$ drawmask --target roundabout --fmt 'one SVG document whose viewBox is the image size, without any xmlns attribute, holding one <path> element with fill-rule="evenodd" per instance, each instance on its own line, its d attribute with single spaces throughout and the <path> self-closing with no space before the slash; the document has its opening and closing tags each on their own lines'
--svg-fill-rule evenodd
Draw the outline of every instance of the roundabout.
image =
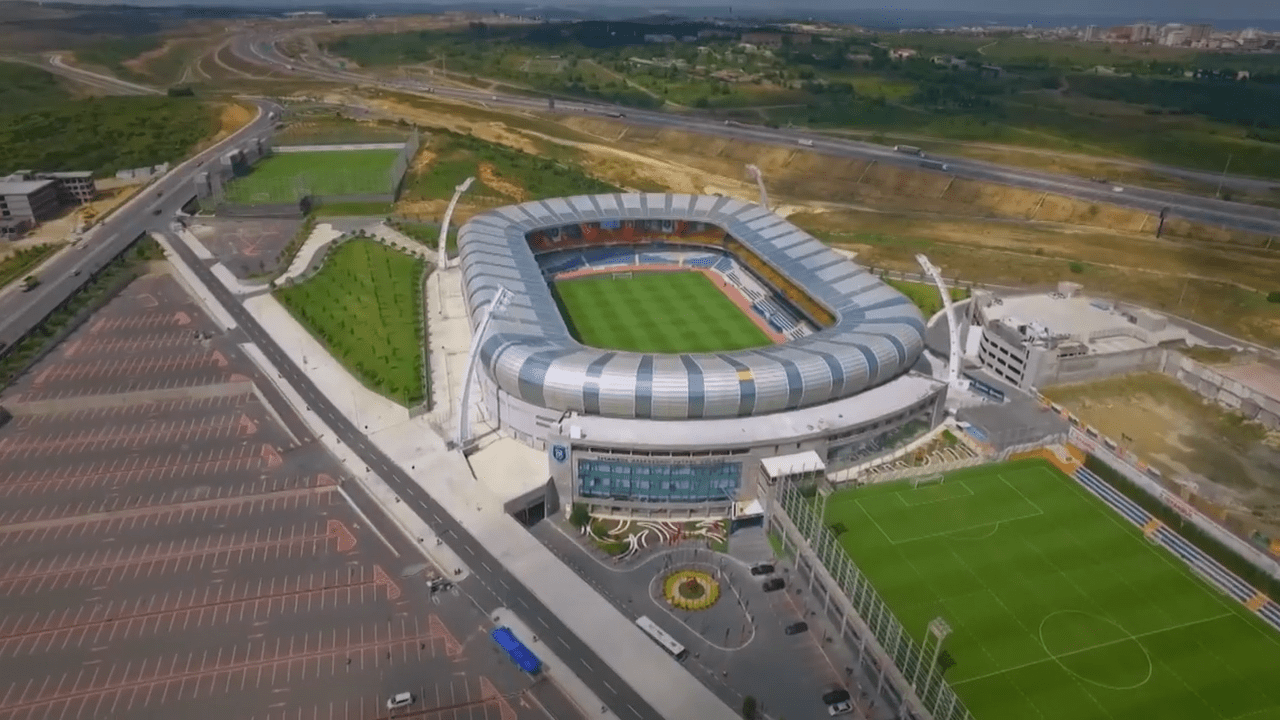
<svg viewBox="0 0 1280 720">
<path fill-rule="evenodd" d="M 663 597 L 675 608 L 687 611 L 703 610 L 712 607 L 720 598 L 720 584 L 710 573 L 699 570 L 685 569 L 670 573 L 663 579 Z"/>
</svg>

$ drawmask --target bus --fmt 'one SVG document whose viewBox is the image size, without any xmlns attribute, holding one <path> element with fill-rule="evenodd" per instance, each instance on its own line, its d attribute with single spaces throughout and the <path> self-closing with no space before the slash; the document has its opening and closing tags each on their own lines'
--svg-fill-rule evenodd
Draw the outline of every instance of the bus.
<svg viewBox="0 0 1280 720">
<path fill-rule="evenodd" d="M 678 661 L 682 662 L 689 656 L 686 648 L 677 642 L 647 617 L 642 616 L 635 621 L 636 625 L 665 650 Z"/>
</svg>

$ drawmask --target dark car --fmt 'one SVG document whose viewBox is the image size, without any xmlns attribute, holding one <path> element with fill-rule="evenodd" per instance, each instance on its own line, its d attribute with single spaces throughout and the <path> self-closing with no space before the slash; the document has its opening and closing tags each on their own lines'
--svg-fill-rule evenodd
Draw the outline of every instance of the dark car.
<svg viewBox="0 0 1280 720">
<path fill-rule="evenodd" d="M 768 563 L 759 563 L 750 567 L 750 573 L 755 576 L 772 574 L 775 570 L 775 565 Z"/>
<path fill-rule="evenodd" d="M 162 213 L 162 209 L 158 208 L 154 208 L 152 212 L 153 215 L 158 216 Z"/>
<path fill-rule="evenodd" d="M 784 629 L 784 634 L 789 635 L 796 635 L 807 631 L 808 627 L 806 622 L 801 621 L 787 625 Z"/>
<path fill-rule="evenodd" d="M 763 583 L 762 587 L 765 592 L 770 592 L 780 590 L 785 587 L 785 581 L 781 578 L 774 577 L 767 580 Z"/>
<path fill-rule="evenodd" d="M 825 693 L 822 697 L 823 704 L 830 705 L 850 700 L 851 697 L 849 692 L 844 689 L 836 689 Z"/>
</svg>

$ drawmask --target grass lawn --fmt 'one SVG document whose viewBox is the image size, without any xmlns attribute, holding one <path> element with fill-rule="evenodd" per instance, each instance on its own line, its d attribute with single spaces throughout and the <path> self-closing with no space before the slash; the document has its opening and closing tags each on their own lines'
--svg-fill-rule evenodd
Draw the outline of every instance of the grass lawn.
<svg viewBox="0 0 1280 720">
<path fill-rule="evenodd" d="M 455 187 L 470 175 L 478 179 L 468 192 L 467 197 L 510 199 L 515 201 L 582 194 L 618 192 L 619 188 L 585 174 L 578 166 L 546 157 L 537 156 L 477 138 L 443 131 L 433 131 L 426 149 L 436 157 L 427 165 L 409 173 L 404 184 L 404 200 L 446 200 L 452 197 Z M 500 179 L 491 187 L 480 172 L 481 163 Z"/>
<path fill-rule="evenodd" d="M 11 108 L 33 108 L 46 103 L 55 102 L 69 99 L 71 95 L 56 76 L 41 69 L 20 64 L 0 61 L 0 107 Z"/>
<path fill-rule="evenodd" d="M 575 338 L 586 345 L 602 349 L 665 354 L 728 351 L 772 345 L 770 338 L 706 277 L 698 272 L 637 272 L 629 279 L 613 279 L 611 274 L 555 282 L 553 289 L 562 313 Z"/>
<path fill-rule="evenodd" d="M 945 676 L 977 720 L 1020 718 L 1047 720 L 1158 718 L 1165 720 L 1224 720 L 1280 717 L 1280 685 L 1270 680 L 1280 638 L 1244 607 L 1216 592 L 1167 552 L 1149 543 L 1137 529 L 1043 460 L 1027 460 L 954 472 L 942 483 L 912 488 L 909 483 L 891 483 L 835 493 L 829 500 L 826 521 L 843 526 L 840 541 L 906 628 L 919 641 L 932 617 L 942 616 L 953 629 L 944 646 L 957 663 Z"/>
<path fill-rule="evenodd" d="M 424 270 L 424 261 L 371 241 L 351 240 L 338 247 L 315 276 L 300 284 L 275 290 L 275 295 L 303 325 L 321 340 L 332 353 L 368 387 L 407 406 L 421 402 L 430 390 L 424 386 L 422 366 L 422 298 L 419 292 L 419 279 Z"/>
<path fill-rule="evenodd" d="M 359 150 L 276 153 L 260 161 L 249 174 L 234 181 L 227 188 L 227 201 L 241 203 L 264 202 L 270 203 L 295 201 L 306 195 L 340 195 L 370 193 L 387 193 L 391 191 L 390 170 L 399 150 Z"/>
<path fill-rule="evenodd" d="M 942 300 L 935 285 L 931 284 L 903 281 L 886 278 L 884 282 L 908 297 L 921 311 L 927 319 L 943 308 Z M 968 295 L 968 291 L 963 288 L 950 288 L 951 298 L 953 302 L 965 299 Z"/>
<path fill-rule="evenodd" d="M 4 288 L 8 284 L 26 276 L 33 269 L 47 258 L 55 253 L 62 246 L 55 244 L 41 244 L 17 250 L 12 254 L 0 261 L 0 288 Z"/>
</svg>

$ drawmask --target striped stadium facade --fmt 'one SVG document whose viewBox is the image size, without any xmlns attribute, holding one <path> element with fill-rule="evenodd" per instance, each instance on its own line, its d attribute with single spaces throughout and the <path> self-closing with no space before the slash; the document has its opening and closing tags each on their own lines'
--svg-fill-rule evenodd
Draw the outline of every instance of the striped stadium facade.
<svg viewBox="0 0 1280 720">
<path fill-rule="evenodd" d="M 761 458 L 813 448 L 829 466 L 847 466 L 926 432 L 941 420 L 945 386 L 917 371 L 924 347 L 924 318 L 908 298 L 788 221 L 759 206 L 720 196 L 632 193 L 555 198 L 502 207 L 473 217 L 458 232 L 464 298 L 474 331 L 500 286 L 513 293 L 508 306 L 493 317 L 479 349 L 480 385 L 489 418 L 526 443 L 546 450 L 560 492 L 614 514 L 733 515 L 733 507 L 756 496 L 752 478 Z M 614 248 L 610 262 L 657 247 L 705 250 L 728 255 L 814 329 L 809 333 L 772 346 L 734 352 L 668 355 L 634 353 L 587 347 L 575 340 L 557 305 L 548 281 L 557 269 L 544 258 L 565 257 L 565 248 Z M 678 469 L 652 470 L 661 463 Z"/>
</svg>

